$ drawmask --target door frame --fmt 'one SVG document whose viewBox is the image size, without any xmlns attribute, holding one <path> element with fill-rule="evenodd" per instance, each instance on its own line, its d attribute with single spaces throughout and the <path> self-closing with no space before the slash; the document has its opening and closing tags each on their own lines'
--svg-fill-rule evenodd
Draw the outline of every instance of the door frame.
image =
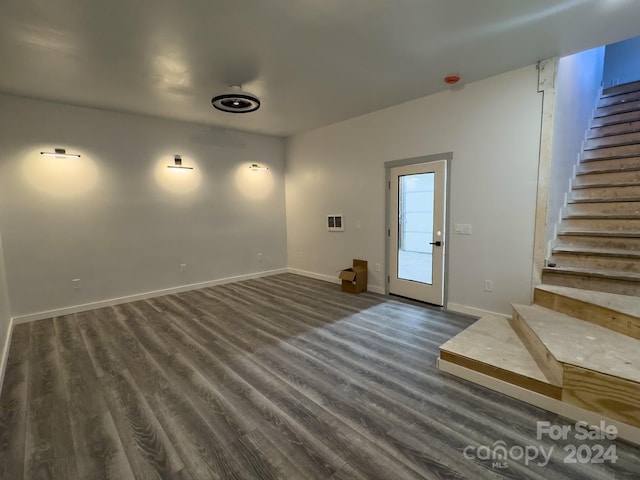
<svg viewBox="0 0 640 480">
<path fill-rule="evenodd" d="M 385 193 L 385 275 L 384 283 L 385 285 L 385 295 L 389 296 L 390 260 L 390 231 L 391 219 L 390 194 L 391 168 L 416 164 L 433 162 L 443 160 L 447 161 L 446 171 L 447 171 L 445 186 L 445 240 L 449 242 L 451 230 L 450 221 L 450 202 L 451 168 L 453 157 L 453 152 L 446 152 L 437 154 L 409 158 L 385 162 L 385 181 L 384 185 Z M 444 306 L 440 308 L 446 309 L 448 301 L 448 280 L 450 251 L 448 243 L 444 258 L 443 301 Z"/>
</svg>

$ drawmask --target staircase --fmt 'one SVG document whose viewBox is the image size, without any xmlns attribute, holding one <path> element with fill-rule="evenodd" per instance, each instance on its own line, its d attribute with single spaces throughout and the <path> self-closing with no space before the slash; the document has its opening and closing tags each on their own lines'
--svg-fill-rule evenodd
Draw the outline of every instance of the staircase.
<svg viewBox="0 0 640 480">
<path fill-rule="evenodd" d="M 595 112 L 572 188 L 571 196 L 564 215 L 555 245 L 542 277 L 543 283 L 629 295 L 640 296 L 640 81 L 604 90 Z"/>
<path fill-rule="evenodd" d="M 640 445 L 640 82 L 604 89 L 595 113 L 557 238 L 542 277 L 543 284 L 535 288 L 533 305 L 514 305 L 511 319 L 495 316 L 484 317 L 440 347 L 439 369 L 574 419 L 597 424 L 603 420 L 618 427 L 619 436 Z"/>
</svg>

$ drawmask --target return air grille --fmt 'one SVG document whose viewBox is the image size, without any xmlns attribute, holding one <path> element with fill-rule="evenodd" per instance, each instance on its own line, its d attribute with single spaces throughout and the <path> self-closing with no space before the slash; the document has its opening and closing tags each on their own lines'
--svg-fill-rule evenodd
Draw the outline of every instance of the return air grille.
<svg viewBox="0 0 640 480">
<path fill-rule="evenodd" d="M 331 232 L 344 232 L 344 225 L 343 214 L 337 215 L 327 215 L 327 230 Z"/>
</svg>

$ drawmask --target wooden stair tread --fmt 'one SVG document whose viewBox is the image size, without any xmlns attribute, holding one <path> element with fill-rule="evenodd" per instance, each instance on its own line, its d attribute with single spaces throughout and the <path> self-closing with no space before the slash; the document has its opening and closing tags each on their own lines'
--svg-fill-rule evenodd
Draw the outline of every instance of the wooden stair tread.
<svg viewBox="0 0 640 480">
<path fill-rule="evenodd" d="M 611 293 L 588 290 L 561 286 L 543 284 L 536 286 L 536 290 L 541 290 L 562 296 L 578 300 L 582 302 L 588 303 L 633 317 L 640 318 L 640 301 L 639 297 Z"/>
<path fill-rule="evenodd" d="M 640 171 L 640 166 L 631 166 L 633 167 L 619 168 L 615 168 L 598 170 L 582 171 L 578 170 L 576 173 L 576 176 L 584 176 L 600 174 L 605 173 L 625 173 L 629 172 Z"/>
<path fill-rule="evenodd" d="M 552 249 L 552 253 L 577 254 L 583 254 L 613 257 L 640 258 L 640 251 L 632 251 L 625 249 L 617 249 L 595 248 L 584 247 L 562 246 L 557 246 Z M 640 299 L 636 299 L 636 303 L 640 304 Z"/>
<path fill-rule="evenodd" d="M 600 188 L 621 187 L 632 186 L 636 186 L 640 185 L 640 182 L 620 182 L 616 183 L 599 183 L 580 185 L 573 185 L 571 189 L 577 189 Z"/>
<path fill-rule="evenodd" d="M 640 237 L 640 231 L 611 231 L 575 230 L 562 230 L 558 232 L 559 236 L 563 235 L 574 236 L 586 236 L 609 237 L 617 237 L 636 238 Z"/>
<path fill-rule="evenodd" d="M 580 199 L 572 198 L 568 203 L 574 204 L 581 203 L 608 203 L 617 202 L 615 203 L 622 202 L 635 202 L 640 201 L 640 197 L 636 196 L 631 196 L 629 197 L 623 197 L 601 198 L 586 198 Z"/>
<path fill-rule="evenodd" d="M 483 317 L 444 344 L 440 346 L 441 358 L 487 374 L 487 367 L 492 376 L 500 377 L 510 383 L 519 384 L 518 380 L 526 382 L 530 380 L 544 389 L 544 386 L 560 388 L 558 384 L 553 385 L 540 368 L 533 357 L 510 324 L 508 319 L 493 315 Z M 501 372 L 494 372 L 497 368 Z"/>
<path fill-rule="evenodd" d="M 635 339 L 600 326 L 536 305 L 529 306 L 521 305 L 512 305 L 557 361 L 596 372 L 617 377 L 622 379 L 640 384 L 640 340 Z"/>
<path fill-rule="evenodd" d="M 569 215 L 564 216 L 563 219 L 623 219 L 640 219 L 640 213 L 630 212 L 623 212 L 621 213 L 586 213 L 584 214 L 576 213 Z"/>
<path fill-rule="evenodd" d="M 555 267 L 547 267 L 543 268 L 543 272 L 548 273 L 558 273 L 563 274 L 588 276 L 611 279 L 635 282 L 640 282 L 640 273 L 628 272 L 623 272 L 611 270 L 607 270 L 584 268 L 569 266 L 559 266 Z"/>
<path fill-rule="evenodd" d="M 602 93 L 601 98 L 608 98 L 613 96 L 622 95 L 636 91 L 640 90 L 640 81 L 636 81 L 623 84 L 617 85 L 603 89 Z"/>
</svg>

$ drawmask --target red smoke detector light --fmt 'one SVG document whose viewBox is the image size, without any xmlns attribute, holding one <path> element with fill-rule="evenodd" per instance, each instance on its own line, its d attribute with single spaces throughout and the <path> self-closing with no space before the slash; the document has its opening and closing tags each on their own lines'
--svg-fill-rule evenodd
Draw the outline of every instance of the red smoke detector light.
<svg viewBox="0 0 640 480">
<path fill-rule="evenodd" d="M 460 77 L 461 76 L 453 74 L 455 75 L 449 75 L 444 78 L 445 83 L 450 84 L 448 85 L 453 85 L 459 82 L 460 81 Z"/>
</svg>

